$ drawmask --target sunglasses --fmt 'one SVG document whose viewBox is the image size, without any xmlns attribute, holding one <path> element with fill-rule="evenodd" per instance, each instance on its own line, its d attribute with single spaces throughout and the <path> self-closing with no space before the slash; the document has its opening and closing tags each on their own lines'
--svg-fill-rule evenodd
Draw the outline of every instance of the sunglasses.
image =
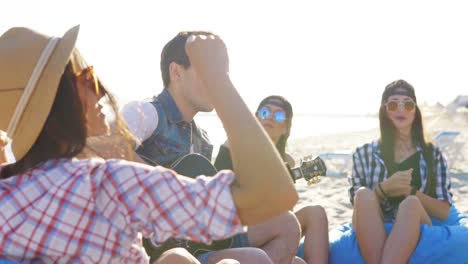
<svg viewBox="0 0 468 264">
<path fill-rule="evenodd" d="M 98 80 L 94 71 L 94 67 L 93 66 L 89 66 L 76 73 L 75 74 L 76 77 L 84 77 L 86 81 L 92 82 L 94 87 L 94 92 L 95 92 L 97 96 L 103 96 L 104 94 L 98 82 Z"/>
<path fill-rule="evenodd" d="M 416 106 L 415 102 L 411 101 L 397 102 L 399 101 L 390 101 L 385 104 L 387 110 L 391 112 L 395 112 L 399 110 L 404 110 L 407 112 L 412 112 L 416 107 Z"/>
<path fill-rule="evenodd" d="M 273 113 L 272 112 L 268 107 L 263 107 L 258 110 L 257 115 L 261 120 L 265 120 L 270 118 L 272 115 L 275 122 L 280 124 L 286 121 L 286 115 L 284 111 L 280 110 Z"/>
</svg>

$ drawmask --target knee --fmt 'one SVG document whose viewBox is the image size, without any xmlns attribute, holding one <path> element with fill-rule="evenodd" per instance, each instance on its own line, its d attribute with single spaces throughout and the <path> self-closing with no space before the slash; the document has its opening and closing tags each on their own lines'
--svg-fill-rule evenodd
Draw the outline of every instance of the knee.
<svg viewBox="0 0 468 264">
<path fill-rule="evenodd" d="M 215 263 L 219 264 L 221 263 L 225 264 L 242 263 L 250 263 L 269 264 L 273 264 L 270 258 L 264 250 L 258 248 L 250 247 L 246 247 L 244 248 L 236 248 L 218 251 L 210 253 L 210 254 L 206 262 L 209 264 Z"/>
<path fill-rule="evenodd" d="M 377 201 L 377 198 L 374 192 L 371 190 L 365 187 L 362 187 L 358 189 L 359 190 L 355 193 L 354 200 L 354 205 L 357 206 L 364 204 L 372 203 Z"/>
<path fill-rule="evenodd" d="M 281 232 L 286 234 L 290 237 L 297 237 L 297 240 L 301 239 L 300 238 L 301 230 L 299 222 L 295 214 L 291 212 L 287 211 L 289 212 L 283 214 L 279 216 L 278 220 L 277 225 L 280 231 Z"/>
<path fill-rule="evenodd" d="M 400 203 L 398 211 L 399 210 L 405 210 L 412 211 L 416 211 L 422 206 L 420 202 L 419 198 L 413 195 L 407 197 Z"/>
<path fill-rule="evenodd" d="M 240 264 L 240 262 L 236 260 L 232 259 L 226 259 L 222 260 L 216 263 L 217 264 Z"/>
<path fill-rule="evenodd" d="M 310 224 L 321 223 L 328 224 L 328 221 L 325 209 L 322 206 L 316 205 L 312 206 L 307 206 L 301 209 L 297 212 L 298 218 L 301 223 L 301 226 L 304 226 L 306 224 Z"/>
<path fill-rule="evenodd" d="M 271 259 L 270 258 L 264 250 L 257 248 L 249 248 L 248 252 L 247 253 L 247 258 L 245 258 L 249 260 L 249 264 L 250 263 L 268 264 L 272 263 Z"/>
<path fill-rule="evenodd" d="M 318 205 L 313 205 L 315 206 L 308 206 L 304 208 L 305 211 L 307 215 L 310 215 L 314 217 L 314 218 L 327 219 L 326 212 L 324 208 L 322 206 Z"/>
<path fill-rule="evenodd" d="M 302 259 L 296 256 L 292 261 L 292 264 L 307 264 L 307 262 L 306 262 Z"/>
<path fill-rule="evenodd" d="M 157 260 L 154 264 L 168 264 L 172 263 L 189 264 L 193 264 L 198 263 L 194 256 L 191 255 L 186 249 L 180 248 L 174 248 L 164 252 Z"/>
</svg>

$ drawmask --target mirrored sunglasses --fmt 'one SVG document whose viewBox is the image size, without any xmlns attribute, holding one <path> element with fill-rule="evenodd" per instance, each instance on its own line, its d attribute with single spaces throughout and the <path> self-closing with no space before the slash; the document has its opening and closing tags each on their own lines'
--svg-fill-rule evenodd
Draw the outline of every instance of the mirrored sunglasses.
<svg viewBox="0 0 468 264">
<path fill-rule="evenodd" d="M 285 112 L 281 110 L 277 111 L 273 113 L 272 112 L 268 107 L 262 107 L 262 108 L 258 110 L 257 115 L 260 119 L 264 120 L 268 119 L 272 116 L 273 116 L 273 120 L 277 123 L 281 123 L 285 122 L 287 118 Z"/>
<path fill-rule="evenodd" d="M 405 101 L 401 102 L 395 101 L 390 101 L 385 104 L 386 108 L 388 111 L 393 112 L 400 110 L 404 110 L 407 112 L 412 112 L 416 107 L 416 106 L 415 102 L 411 101 Z"/>
</svg>

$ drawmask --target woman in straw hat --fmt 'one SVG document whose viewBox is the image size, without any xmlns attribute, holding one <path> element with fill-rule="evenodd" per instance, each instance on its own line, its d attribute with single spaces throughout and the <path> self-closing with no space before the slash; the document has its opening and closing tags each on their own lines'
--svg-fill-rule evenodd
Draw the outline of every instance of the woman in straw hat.
<svg viewBox="0 0 468 264">
<path fill-rule="evenodd" d="M 110 127 L 101 114 L 98 119 L 87 116 L 86 128 L 88 137 L 86 145 L 81 153 L 76 156 L 79 158 L 105 158 L 110 151 L 112 156 L 122 156 L 127 160 L 132 160 L 138 156 L 123 149 L 116 149 L 108 140 L 115 140 L 118 136 L 126 138 L 130 141 L 132 136 L 127 132 L 125 126 L 114 125 L 115 129 L 116 137 L 108 139 L 107 137 L 110 132 Z M 92 66 L 88 66 L 76 48 L 72 53 L 72 57 L 71 61 L 74 71 L 83 73 L 87 72 L 88 77 L 77 79 L 83 83 L 86 87 L 86 82 L 95 81 L 99 90 L 91 89 L 83 89 L 83 96 L 87 98 L 85 107 L 102 109 L 102 99 L 106 99 L 115 112 L 117 112 L 115 99 L 109 91 L 105 89 L 100 79 L 94 79 L 95 75 Z M 197 263 L 197 260 L 192 256 L 183 248 L 174 248 L 164 253 L 155 263 L 158 264 L 168 264 L 172 263 L 187 264 Z M 0 130 L 0 164 L 6 162 L 6 152 L 5 147 L 9 141 L 5 132 Z M 94 146 L 89 146 L 96 141 L 88 141 L 96 137 L 102 138 L 103 136 L 107 139 L 101 144 L 98 149 Z M 256 259 L 258 263 L 271 263 L 263 261 L 260 255 L 256 256 L 251 253 L 245 256 Z M 122 122 L 120 116 L 116 116 L 115 124 Z M 141 239 L 138 238 L 137 245 L 141 245 Z M 223 263 L 231 263 L 227 258 Z M 264 259 L 268 260 L 268 256 L 264 255 Z M 2 264 L 4 260 L 0 260 Z M 122 144 L 118 144 L 120 147 Z"/>
<path fill-rule="evenodd" d="M 0 216 L 3 222 L 0 234 L 0 255 L 9 259 L 26 261 L 67 262 L 77 261 L 99 263 L 120 262 L 145 264 L 148 260 L 141 247 L 136 243 L 139 232 L 160 242 L 169 237 L 187 238 L 207 243 L 211 240 L 229 237 L 243 229 L 243 224 L 255 224 L 286 211 L 296 203 L 298 197 L 287 171 L 268 140 L 231 83 L 228 74 L 228 60 L 225 45 L 216 35 L 204 39 L 194 35 L 187 43 L 187 53 L 200 79 L 206 84 L 205 91 L 221 118 L 228 134 L 234 161 L 238 168 L 235 181 L 233 174 L 225 171 L 212 178 L 200 177 L 194 180 L 177 175 L 171 170 L 118 160 L 85 159 L 79 160 L 74 158 L 84 147 L 88 133 L 87 124 L 106 121 L 96 99 L 87 95 L 94 92 L 98 98 L 106 90 L 100 90 L 91 67 L 76 72 L 72 55 L 79 28 L 75 26 L 61 38 L 49 37 L 25 28 L 12 28 L 0 37 L 0 114 L 0 129 L 5 130 L 12 141 L 12 150 L 17 162 L 1 166 L 0 172 Z M 252 161 L 267 169 L 255 171 L 256 166 L 251 166 Z M 265 209 L 264 203 L 272 204 Z"/>
</svg>

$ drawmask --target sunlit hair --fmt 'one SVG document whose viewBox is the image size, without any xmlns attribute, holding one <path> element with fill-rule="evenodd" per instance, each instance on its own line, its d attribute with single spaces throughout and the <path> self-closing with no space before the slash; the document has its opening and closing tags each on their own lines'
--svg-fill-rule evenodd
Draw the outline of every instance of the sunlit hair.
<svg viewBox="0 0 468 264">
<path fill-rule="evenodd" d="M 392 175 L 396 172 L 397 168 L 394 157 L 395 149 L 395 139 L 397 130 L 393 123 L 389 117 L 384 102 L 382 102 L 379 111 L 380 133 L 380 147 L 383 159 L 388 170 L 388 175 Z M 428 186 L 428 190 L 435 192 L 435 187 L 436 176 L 434 173 L 432 153 L 433 144 L 426 140 L 423 127 L 422 115 L 419 106 L 416 104 L 415 111 L 415 117 L 411 129 L 411 137 L 414 147 L 419 146 L 423 147 L 424 156 L 427 164 Z M 397 82 L 393 82 L 389 85 L 394 85 L 398 84 Z M 385 89 L 390 89 L 388 85 Z M 399 87 L 391 87 L 395 89 Z"/>
<path fill-rule="evenodd" d="M 290 135 L 292 124 L 293 113 L 292 106 L 289 101 L 285 98 L 281 96 L 276 95 L 272 95 L 263 99 L 258 106 L 256 112 L 258 112 L 260 108 L 272 102 L 280 102 L 281 104 L 281 108 L 285 111 L 286 117 L 286 122 L 285 120 L 286 128 L 286 133 L 280 136 L 280 137 L 276 143 L 276 147 L 278 151 L 283 159 L 284 161 L 286 158 L 286 148 L 288 139 Z"/>
<path fill-rule="evenodd" d="M 128 149 L 120 149 L 121 154 L 124 153 L 130 153 L 130 157 L 126 158 L 133 159 L 132 155 L 134 155 L 134 146 L 136 142 L 134 137 L 132 133 L 131 133 L 122 117 L 119 113 L 118 103 L 113 94 L 109 92 L 102 80 L 97 76 L 98 81 L 97 82 L 99 86 L 98 91 L 100 92 L 100 96 L 104 98 L 104 103 L 111 107 L 113 117 L 113 121 L 110 125 L 112 135 L 112 139 L 116 139 L 119 141 L 125 142 L 125 144 L 120 144 L 120 142 L 107 142 L 109 145 L 114 143 L 126 148 Z M 78 49 L 75 48 L 72 54 L 71 58 L 71 62 L 73 69 L 74 73 L 78 72 L 88 67 L 88 65 L 84 58 L 81 54 Z M 89 145 L 86 146 L 93 151 L 97 156 L 99 153 Z"/>
<path fill-rule="evenodd" d="M 71 57 L 60 80 L 55 99 L 47 119 L 37 139 L 31 148 L 24 157 L 14 163 L 4 166 L 1 171 L 1 178 L 7 178 L 13 175 L 19 174 L 35 167 L 41 163 L 51 159 L 70 158 L 75 157 L 81 153 L 86 144 L 86 140 L 88 135 L 86 116 L 85 103 L 80 100 L 74 68 L 74 56 Z M 117 129 L 115 131 L 130 143 L 133 138 L 120 117 L 114 97 L 104 87 L 100 81 L 99 83 L 101 90 L 108 99 L 109 104 L 114 111 Z"/>
<path fill-rule="evenodd" d="M 165 45 L 161 53 L 160 65 L 163 82 L 164 87 L 168 88 L 170 84 L 170 78 L 169 67 L 172 62 L 182 66 L 186 69 L 191 65 L 185 49 L 186 42 L 189 36 L 194 35 L 211 35 L 212 33 L 204 31 L 184 31 L 179 33 Z"/>
</svg>

